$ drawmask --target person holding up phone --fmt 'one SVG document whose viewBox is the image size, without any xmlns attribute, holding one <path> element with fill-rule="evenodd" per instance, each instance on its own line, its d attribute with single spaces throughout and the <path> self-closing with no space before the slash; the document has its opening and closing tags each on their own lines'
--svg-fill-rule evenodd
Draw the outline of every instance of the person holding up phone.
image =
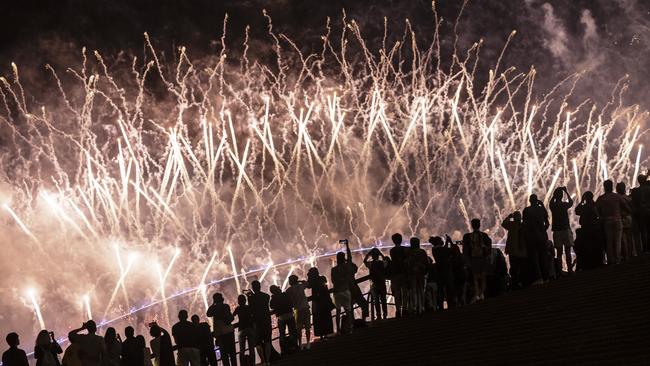
<svg viewBox="0 0 650 366">
<path fill-rule="evenodd" d="M 352 296 L 353 286 L 357 286 L 356 285 L 354 276 L 359 268 L 351 261 L 351 252 L 346 238 L 338 242 L 346 246 L 346 252 L 338 252 L 336 258 L 337 264 L 331 270 L 331 278 L 333 285 L 334 303 L 336 307 L 336 328 L 338 333 L 351 333 L 354 321 L 354 315 L 352 309 Z M 341 324 L 341 308 L 345 312 L 346 316 L 345 320 L 345 324 Z"/>
</svg>

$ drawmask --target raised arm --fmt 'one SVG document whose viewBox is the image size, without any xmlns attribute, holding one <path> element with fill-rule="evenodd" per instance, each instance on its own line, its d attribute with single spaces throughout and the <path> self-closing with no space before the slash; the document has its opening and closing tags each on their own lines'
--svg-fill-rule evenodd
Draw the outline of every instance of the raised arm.
<svg viewBox="0 0 650 366">
<path fill-rule="evenodd" d="M 566 187 L 563 187 L 563 189 L 566 194 L 568 198 L 568 206 L 569 208 L 573 206 L 574 202 L 571 196 Z"/>
</svg>

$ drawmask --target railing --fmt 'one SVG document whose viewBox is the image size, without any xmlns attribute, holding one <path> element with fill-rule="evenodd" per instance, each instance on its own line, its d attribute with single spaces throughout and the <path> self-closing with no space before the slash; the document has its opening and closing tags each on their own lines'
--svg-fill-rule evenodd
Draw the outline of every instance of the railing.
<svg viewBox="0 0 650 366">
<path fill-rule="evenodd" d="M 371 319 L 374 319 L 374 310 L 371 293 L 367 292 L 362 294 L 366 299 L 369 307 Z M 359 284 L 370 280 L 370 276 L 367 275 L 354 280 Z M 239 343 L 238 336 L 235 339 L 235 354 L 236 356 L 240 354 L 240 352 L 237 347 Z M 217 352 L 217 360 L 221 362 L 221 354 L 219 351 L 219 346 L 215 347 L 215 352 Z M 271 343 L 275 342 L 280 340 L 280 335 L 272 338 Z M 353 312 L 361 307 L 357 304 L 353 305 Z M 233 328 L 238 329 L 238 323 L 233 323 Z M 279 330 L 277 325 L 272 328 L 272 331 Z M 312 296 L 307 297 L 308 302 L 312 302 Z M 334 293 L 333 288 L 328 290 L 330 294 Z M 394 306 L 394 303 L 388 303 L 387 301 L 387 305 Z M 245 352 L 250 350 L 248 347 L 243 350 Z M 332 316 L 333 320 L 336 316 L 336 312 Z M 311 326 L 313 331 L 313 321 Z M 391 296 L 391 294 L 387 294 L 387 296 Z"/>
</svg>

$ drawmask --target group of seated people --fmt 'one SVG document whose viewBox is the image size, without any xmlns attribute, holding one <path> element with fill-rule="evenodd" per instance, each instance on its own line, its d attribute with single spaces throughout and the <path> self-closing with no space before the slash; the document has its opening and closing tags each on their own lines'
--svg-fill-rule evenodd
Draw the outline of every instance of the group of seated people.
<svg viewBox="0 0 650 366">
<path fill-rule="evenodd" d="M 190 319 L 186 310 L 181 310 L 170 333 L 155 323 L 148 324 L 151 338 L 148 347 L 143 335 L 136 335 L 133 327 L 125 327 L 123 341 L 114 328 L 107 328 L 104 337 L 97 335 L 97 325 L 90 320 L 68 334 L 69 345 L 61 362 L 58 356 L 63 353 L 52 332 L 43 329 L 37 336 L 34 351 L 37 366 L 216 366 L 219 358 L 224 365 L 255 365 L 258 356 L 264 366 L 280 357 L 273 345 L 272 316 L 276 318 L 280 351 L 285 354 L 309 349 L 312 335 L 324 340 L 334 334 L 346 334 L 365 325 L 369 316 L 371 321 L 388 318 L 388 303 L 394 305 L 394 317 L 417 316 L 427 312 L 473 303 L 505 292 L 543 283 L 577 271 L 586 270 L 607 264 L 617 264 L 649 250 L 647 229 L 650 224 L 650 183 L 643 174 L 638 179 L 640 184 L 628 197 L 624 183 L 617 184 L 615 193 L 613 182 L 608 180 L 603 183 L 604 192 L 596 201 L 592 192 L 585 192 L 575 210 L 580 224 L 574 240 L 569 211 L 574 202 L 566 187 L 556 188 L 549 203 L 550 217 L 544 203 L 533 194 L 529 198 L 530 205 L 509 215 L 500 223 L 507 233 L 505 253 L 493 246 L 489 234 L 482 231 L 480 219 L 471 220 L 471 230 L 455 243 L 449 235 L 429 237 L 431 256 L 422 248 L 419 237 L 411 237 L 406 246 L 400 233 L 392 235 L 393 246 L 387 255 L 377 248 L 371 249 L 362 260 L 369 274 L 361 279 L 347 240 L 341 240 L 346 250 L 338 253 L 328 281 L 315 266 L 309 269 L 305 281 L 291 274 L 286 291 L 275 285 L 269 287 L 270 295 L 263 292 L 259 281 L 253 281 L 250 289 L 239 295 L 233 312 L 221 293 L 215 293 L 205 316 L 211 320 L 211 324 L 194 314 Z M 19 349 L 19 335 L 11 333 L 5 338 L 10 347 L 2 356 L 3 366 L 28 366 L 26 353 Z M 369 296 L 365 296 L 359 284 L 369 278 Z"/>
</svg>

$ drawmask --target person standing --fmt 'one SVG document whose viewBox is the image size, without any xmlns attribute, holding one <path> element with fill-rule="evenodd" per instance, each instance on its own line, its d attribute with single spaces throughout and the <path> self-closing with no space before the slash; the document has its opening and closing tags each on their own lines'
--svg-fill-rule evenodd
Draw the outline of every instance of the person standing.
<svg viewBox="0 0 650 366">
<path fill-rule="evenodd" d="M 553 241 L 556 253 L 555 257 L 557 272 L 558 275 L 562 273 L 562 255 L 564 250 L 567 271 L 570 275 L 573 271 L 573 265 L 571 251 L 573 244 L 573 233 L 570 226 L 569 217 L 569 210 L 573 205 L 573 201 L 566 187 L 559 187 L 555 189 L 549 206 L 551 211 L 552 219 L 552 224 L 551 228 L 553 233 Z M 563 201 L 565 193 L 567 197 L 567 201 Z"/>
<path fill-rule="evenodd" d="M 648 180 L 646 175 L 639 175 L 637 179 L 639 186 L 631 190 L 631 195 L 634 213 L 634 225 L 636 233 L 636 243 L 635 248 L 637 255 L 650 251 L 650 237 L 649 233 L 650 221 L 650 183 Z"/>
<path fill-rule="evenodd" d="M 13 332 L 6 335 L 6 341 L 9 346 L 9 349 L 5 351 L 2 355 L 2 362 L 3 366 L 29 366 L 29 364 L 25 351 L 17 347 L 20 345 L 19 335 Z"/>
<path fill-rule="evenodd" d="M 524 209 L 522 217 L 525 235 L 525 239 L 527 246 L 527 251 L 532 267 L 532 278 L 533 284 L 539 284 L 548 279 L 548 268 L 546 262 L 546 257 L 547 231 L 549 226 L 548 217 L 548 213 L 542 202 L 539 200 L 535 194 L 531 194 L 529 198 L 530 205 Z"/>
<path fill-rule="evenodd" d="M 277 320 L 281 352 L 283 354 L 288 354 L 294 352 L 297 347 L 297 332 L 294 318 L 292 305 L 290 296 L 286 292 L 282 292 L 281 288 L 275 285 L 270 286 L 270 291 L 272 295 L 270 301 L 270 307 L 275 315 Z"/>
<path fill-rule="evenodd" d="M 334 332 L 334 330 L 331 313 L 335 306 L 331 298 L 327 285 L 327 281 L 325 277 L 320 275 L 318 268 L 313 267 L 308 270 L 307 279 L 307 288 L 311 289 L 311 294 L 313 318 L 314 334 L 322 339 L 325 338 Z"/>
<path fill-rule="evenodd" d="M 577 261 L 577 266 L 579 270 L 592 269 L 602 265 L 603 261 L 604 248 L 603 241 L 604 234 L 594 199 L 594 195 L 590 190 L 582 194 L 580 203 L 576 207 L 575 212 L 579 217 L 580 228 L 576 232 L 575 246 Z"/>
<path fill-rule="evenodd" d="M 63 353 L 62 349 L 54 337 L 54 333 L 46 330 L 41 330 L 37 336 L 34 349 L 34 355 L 36 359 L 36 366 L 60 366 L 59 354 Z"/>
<path fill-rule="evenodd" d="M 189 365 L 194 366 L 200 366 L 200 356 L 198 331 L 197 327 L 188 320 L 188 312 L 185 310 L 181 310 L 178 315 L 179 320 L 172 328 L 172 335 L 174 338 L 177 349 L 177 366 L 185 366 Z"/>
<path fill-rule="evenodd" d="M 95 334 L 97 330 L 96 323 L 92 320 L 84 322 L 81 327 L 73 330 L 68 333 L 68 338 L 71 343 L 75 343 L 79 345 L 78 352 L 79 358 L 82 366 L 98 366 L 102 365 L 106 358 L 106 350 L 105 343 L 102 337 Z M 78 334 L 81 330 L 86 330 L 88 334 Z"/>
<path fill-rule="evenodd" d="M 104 340 L 107 352 L 105 366 L 120 366 L 121 360 L 122 347 L 122 343 L 120 338 L 116 331 L 113 327 L 107 328 L 104 336 Z"/>
<path fill-rule="evenodd" d="M 271 315 L 269 307 L 270 297 L 269 295 L 261 291 L 261 283 L 256 280 L 251 283 L 252 293 L 249 292 L 248 299 L 252 312 L 255 329 L 255 333 L 258 349 L 258 353 L 260 354 L 262 365 L 269 365 L 271 361 L 272 333 L 272 326 Z"/>
<path fill-rule="evenodd" d="M 140 342 L 135 336 L 135 331 L 133 327 L 127 326 L 124 331 L 125 336 L 125 340 L 122 344 L 122 366 L 137 366 L 144 365 L 144 346 Z"/>
<path fill-rule="evenodd" d="M 351 258 L 346 258 L 346 252 L 338 252 L 336 258 L 337 265 L 332 268 L 330 277 L 333 284 L 334 303 L 336 307 L 336 328 L 338 333 L 353 332 L 354 314 L 352 308 L 352 288 L 354 280 L 354 276 L 358 269 L 356 265 L 351 262 Z M 341 308 L 345 313 L 345 324 L 342 324 L 341 317 Z"/>
<path fill-rule="evenodd" d="M 224 303 L 224 299 L 222 293 L 215 293 L 213 296 L 213 304 L 207 309 L 207 316 L 212 317 L 213 321 L 214 333 L 221 357 L 224 366 L 237 366 L 237 359 L 235 345 L 234 329 L 232 325 L 234 318 L 231 312 L 229 305 Z"/>
<path fill-rule="evenodd" d="M 507 232 L 507 237 L 505 250 L 505 254 L 509 256 L 510 268 L 510 274 L 512 281 L 512 285 L 514 289 L 520 289 L 524 287 L 525 279 L 525 266 L 527 259 L 527 253 L 523 229 L 522 217 L 520 211 L 516 211 L 505 218 L 501 225 Z"/>
<path fill-rule="evenodd" d="M 621 253 L 622 257 L 621 259 L 628 260 L 632 258 L 634 254 L 634 242 L 633 219 L 633 206 L 631 197 L 626 194 L 626 188 L 625 183 L 619 182 L 616 186 L 616 193 L 624 200 L 624 204 L 621 206 L 622 226 Z"/>
<path fill-rule="evenodd" d="M 294 316 L 297 330 L 298 344 L 302 349 L 302 333 L 304 329 L 306 341 L 304 348 L 309 349 L 310 347 L 311 333 L 311 313 L 308 300 L 305 294 L 305 281 L 299 281 L 298 276 L 292 274 L 289 278 L 289 287 L 286 291 L 290 296 L 294 312 Z"/>
<path fill-rule="evenodd" d="M 408 251 L 402 244 L 403 238 L 401 234 L 395 232 L 391 238 L 394 244 L 394 247 L 390 249 L 391 264 L 389 269 L 391 284 L 391 291 L 393 295 L 395 303 L 395 316 L 398 318 L 406 315 L 408 306 L 408 284 L 406 262 Z"/>
<path fill-rule="evenodd" d="M 621 255 L 621 244 L 623 228 L 622 218 L 627 202 L 618 194 L 613 191 L 613 183 L 610 179 L 603 182 L 604 193 L 597 199 L 596 204 L 600 218 L 603 222 L 605 232 L 606 246 L 607 264 L 610 265 L 620 263 Z"/>
<path fill-rule="evenodd" d="M 425 251 L 420 248 L 420 239 L 416 237 L 412 237 L 410 240 L 410 247 L 407 261 L 408 267 L 407 271 L 409 282 L 410 293 L 409 297 L 410 301 L 410 312 L 416 315 L 421 315 L 424 311 L 424 302 L 425 278 L 429 263 L 428 257 Z"/>
<path fill-rule="evenodd" d="M 377 319 L 387 319 L 387 299 L 386 276 L 386 271 L 387 263 L 383 255 L 379 249 L 373 248 L 368 252 L 363 261 L 365 266 L 368 267 L 371 284 L 370 290 L 373 304 L 376 313 Z"/>
<path fill-rule="evenodd" d="M 150 336 L 153 338 L 150 342 L 151 349 L 155 366 L 174 366 L 175 363 L 174 358 L 172 342 L 170 334 L 156 323 L 152 323 L 150 326 Z"/>
<path fill-rule="evenodd" d="M 255 341 L 252 309 L 247 304 L 247 297 L 244 295 L 238 295 L 238 305 L 235 309 L 233 315 L 238 317 L 238 332 L 239 354 L 240 365 L 245 365 L 246 351 L 248 349 L 250 364 L 255 365 Z"/>
<path fill-rule="evenodd" d="M 437 277 L 437 302 L 436 307 L 439 309 L 444 309 L 444 301 L 447 300 L 447 304 L 449 308 L 456 306 L 456 297 L 452 267 L 452 256 L 451 249 L 446 245 L 451 243 L 451 238 L 446 235 L 446 243 L 441 237 L 437 236 L 435 237 L 430 237 L 429 242 L 432 246 L 431 252 L 435 262 L 435 274 Z"/>
<path fill-rule="evenodd" d="M 210 326 L 207 322 L 201 322 L 198 315 L 195 314 L 191 316 L 191 321 L 195 326 L 198 332 L 199 342 L 200 361 L 202 366 L 217 366 L 217 360 L 214 348 L 213 336 L 211 331 Z"/>
<path fill-rule="evenodd" d="M 474 282 L 474 301 L 482 300 L 485 298 L 486 284 L 486 274 L 488 263 L 488 258 L 491 254 L 492 242 L 488 235 L 480 230 L 480 220 L 476 218 L 471 220 L 472 232 L 465 234 L 463 238 L 463 253 L 469 260 Z"/>
</svg>

